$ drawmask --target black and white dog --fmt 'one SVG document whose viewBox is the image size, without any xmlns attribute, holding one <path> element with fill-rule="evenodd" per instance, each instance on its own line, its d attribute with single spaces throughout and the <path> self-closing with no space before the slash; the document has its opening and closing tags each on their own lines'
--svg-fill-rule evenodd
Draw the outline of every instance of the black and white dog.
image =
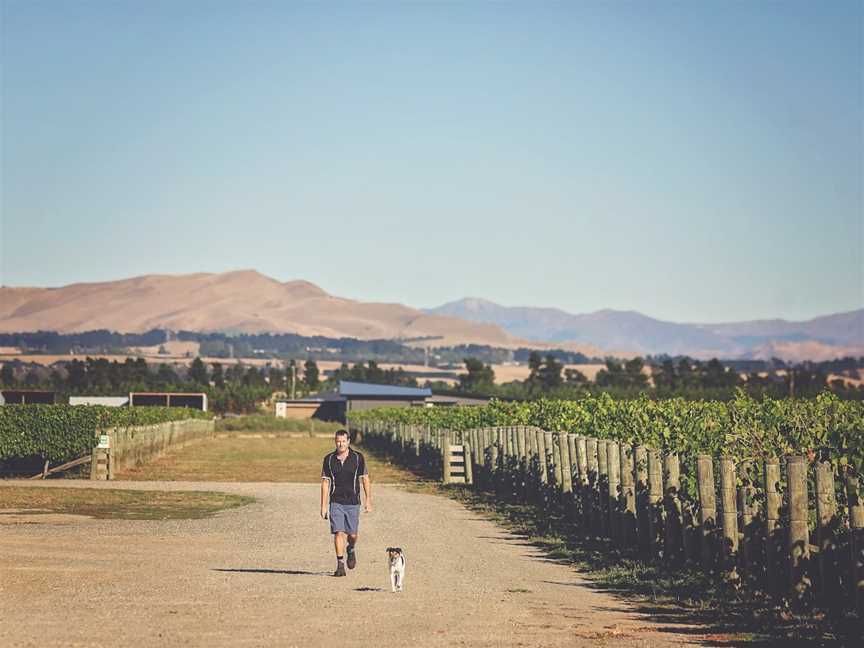
<svg viewBox="0 0 864 648">
<path fill-rule="evenodd" d="M 395 547 L 387 547 L 389 570 L 392 592 L 401 592 L 403 588 L 405 573 L 406 560 L 401 548 Z"/>
</svg>

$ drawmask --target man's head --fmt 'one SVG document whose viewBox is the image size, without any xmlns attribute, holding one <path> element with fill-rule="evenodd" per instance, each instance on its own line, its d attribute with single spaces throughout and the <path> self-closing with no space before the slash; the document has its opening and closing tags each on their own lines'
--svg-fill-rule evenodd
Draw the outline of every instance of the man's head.
<svg viewBox="0 0 864 648">
<path fill-rule="evenodd" d="M 344 429 L 339 429 L 335 434 L 335 444 L 337 452 L 341 453 L 347 451 L 350 443 L 348 432 Z"/>
</svg>

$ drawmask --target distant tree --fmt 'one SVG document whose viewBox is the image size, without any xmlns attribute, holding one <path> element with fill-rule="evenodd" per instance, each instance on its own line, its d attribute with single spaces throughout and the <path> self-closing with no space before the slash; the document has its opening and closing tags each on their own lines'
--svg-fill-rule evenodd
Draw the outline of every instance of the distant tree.
<svg viewBox="0 0 864 648">
<path fill-rule="evenodd" d="M 647 386 L 648 382 L 647 376 L 643 373 L 644 363 L 643 359 L 640 357 L 636 357 L 626 362 L 624 366 L 626 377 L 626 383 L 628 386 L 639 387 Z"/>
<path fill-rule="evenodd" d="M 200 357 L 196 357 L 191 363 L 188 375 L 189 380 L 197 384 L 204 386 L 209 385 L 209 379 L 207 369 Z"/>
<path fill-rule="evenodd" d="M 286 385 L 286 373 L 276 366 L 273 366 L 269 368 L 267 375 L 267 381 L 272 388 L 276 390 L 284 390 Z"/>
<path fill-rule="evenodd" d="M 16 380 L 14 370 L 10 363 L 4 363 L 0 371 L 0 382 L 5 387 L 10 388 L 16 386 L 17 381 Z"/>
<path fill-rule="evenodd" d="M 212 363 L 211 367 L 212 369 L 212 378 L 214 385 L 218 389 L 223 389 L 225 386 L 225 380 L 223 372 L 222 365 L 218 363 Z"/>
<path fill-rule="evenodd" d="M 310 359 L 305 362 L 303 379 L 310 391 L 314 391 L 318 389 L 320 385 L 320 378 L 319 369 L 316 362 Z"/>
<path fill-rule="evenodd" d="M 542 365 L 538 370 L 538 376 L 539 382 L 544 390 L 551 390 L 561 386 L 563 384 L 561 373 L 564 366 L 556 360 L 552 354 L 546 356 L 545 360 Z"/>
<path fill-rule="evenodd" d="M 169 387 L 179 382 L 179 378 L 173 369 L 168 365 L 162 362 L 157 370 L 156 379 L 161 386 L 165 387 Z"/>
<path fill-rule="evenodd" d="M 531 383 L 540 383 L 540 372 L 543 362 L 542 358 L 539 352 L 535 351 L 531 351 L 528 360 L 528 366 L 530 370 L 528 381 Z"/>
<path fill-rule="evenodd" d="M 474 393 L 492 388 L 494 384 L 494 372 L 491 365 L 485 365 L 478 359 L 469 357 L 464 359 L 467 374 L 459 374 L 459 386 L 461 391 Z"/>
<path fill-rule="evenodd" d="M 225 376 L 226 381 L 232 383 L 242 383 L 245 373 L 245 366 L 238 362 L 238 363 L 230 365 L 226 371 Z"/>
<path fill-rule="evenodd" d="M 569 368 L 564 370 L 564 378 L 567 385 L 583 385 L 589 383 L 587 378 L 580 370 Z"/>
</svg>

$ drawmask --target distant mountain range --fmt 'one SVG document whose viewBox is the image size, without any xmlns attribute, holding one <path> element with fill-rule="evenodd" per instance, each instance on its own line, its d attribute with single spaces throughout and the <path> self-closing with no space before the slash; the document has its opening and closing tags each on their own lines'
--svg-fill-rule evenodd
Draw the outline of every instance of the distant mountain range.
<svg viewBox="0 0 864 648">
<path fill-rule="evenodd" d="M 788 360 L 822 360 L 847 355 L 864 356 L 864 309 L 797 322 L 771 320 L 718 324 L 681 324 L 654 319 L 633 311 L 603 311 L 578 315 L 552 308 L 505 307 L 482 299 L 464 299 L 425 311 L 398 304 L 368 303 L 333 296 L 306 280 L 281 282 L 251 270 L 215 274 L 149 275 L 116 281 L 74 284 L 58 288 L 0 287 L 0 332 L 31 332 L 40 330 L 67 333 L 101 329 L 129 333 L 160 329 L 237 333 L 292 333 L 340 338 L 405 340 L 414 345 L 446 346 L 473 344 L 505 348 L 532 347 L 540 349 L 561 348 L 591 356 L 650 354 L 688 355 L 699 358 L 782 358 Z"/>
<path fill-rule="evenodd" d="M 159 329 L 239 333 L 291 333 L 362 339 L 405 339 L 433 337 L 439 346 L 467 343 L 513 348 L 526 344 L 496 326 L 445 316 L 427 314 L 404 305 L 361 302 L 332 296 L 314 284 L 304 281 L 280 282 L 250 269 L 219 274 L 149 275 L 116 281 L 74 284 L 57 288 L 24 288 L 0 287 L 0 332 L 25 332 L 42 330 L 66 333 L 103 329 L 131 333 Z"/>
<path fill-rule="evenodd" d="M 588 314 L 572 314 L 555 308 L 506 307 L 484 299 L 467 298 L 424 311 L 430 314 L 444 315 L 498 325 L 514 336 L 551 343 L 559 343 L 566 348 L 572 344 L 592 344 L 611 351 L 651 354 L 687 355 L 699 358 L 763 358 L 780 357 L 787 360 L 823 360 L 845 355 L 864 356 L 864 309 L 821 317 L 803 322 L 791 322 L 779 319 L 717 324 L 682 324 L 654 319 L 634 311 L 603 310 Z"/>
</svg>

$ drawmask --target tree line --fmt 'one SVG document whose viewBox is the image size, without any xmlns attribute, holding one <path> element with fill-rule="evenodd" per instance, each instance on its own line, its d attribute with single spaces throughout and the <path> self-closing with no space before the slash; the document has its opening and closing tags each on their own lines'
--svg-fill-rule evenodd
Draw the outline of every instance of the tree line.
<svg viewBox="0 0 864 648">
<path fill-rule="evenodd" d="M 683 357 L 674 361 L 668 357 L 659 363 L 649 364 L 641 357 L 625 360 L 607 359 L 592 383 L 579 369 L 567 368 L 552 354 L 543 355 L 533 351 L 528 357 L 529 375 L 527 379 L 496 385 L 493 367 L 471 356 L 464 359 L 466 372 L 460 375 L 457 390 L 461 392 L 520 400 L 531 400 L 542 397 L 549 398 L 572 399 L 604 393 L 620 398 L 634 398 L 644 394 L 661 399 L 681 397 L 693 400 L 728 400 L 735 398 L 737 388 L 754 398 L 814 397 L 828 389 L 843 399 L 864 400 L 864 386 L 853 387 L 841 379 L 828 380 L 827 372 L 812 363 L 767 372 L 754 370 L 743 374 L 715 359 L 706 362 Z M 452 389 L 441 383 L 432 387 Z"/>
</svg>

